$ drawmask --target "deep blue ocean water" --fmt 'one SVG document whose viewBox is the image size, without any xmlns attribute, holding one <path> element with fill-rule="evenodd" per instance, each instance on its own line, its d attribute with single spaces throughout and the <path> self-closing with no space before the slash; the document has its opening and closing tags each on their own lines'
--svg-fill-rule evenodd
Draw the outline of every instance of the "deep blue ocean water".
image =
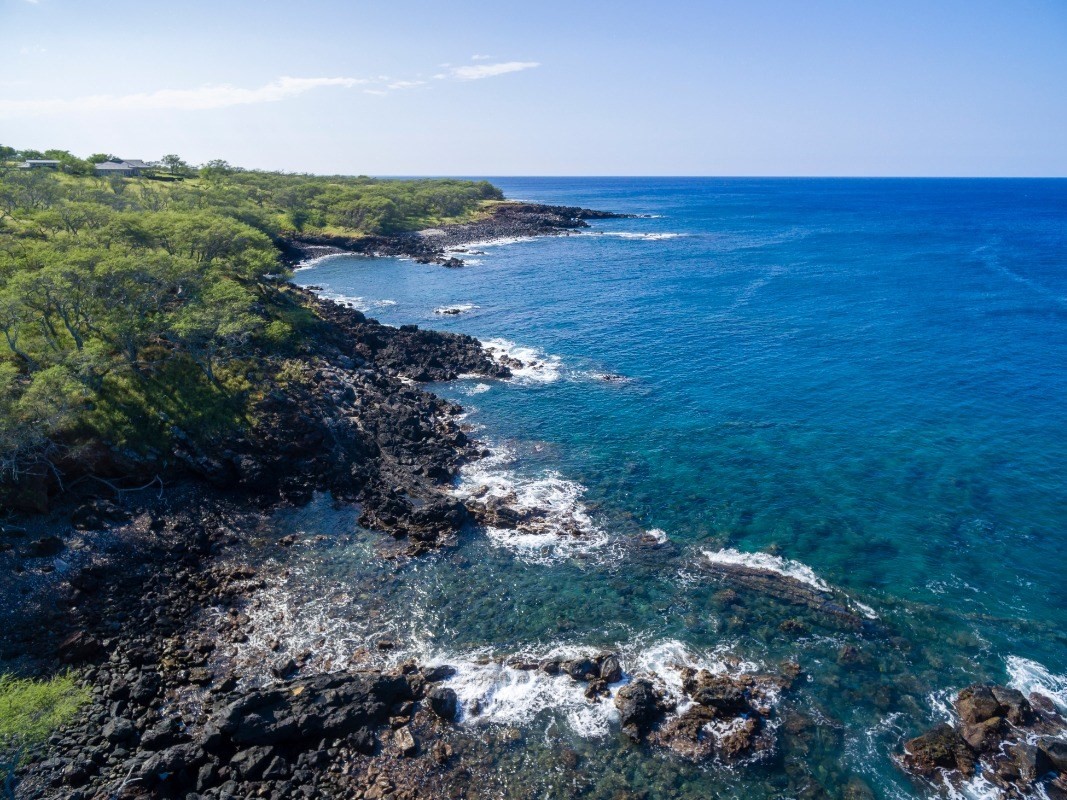
<svg viewBox="0 0 1067 800">
<path fill-rule="evenodd" d="M 374 580 L 385 617 L 426 652 L 504 652 L 560 646 L 621 647 L 636 667 L 680 647 L 697 661 L 730 652 L 765 668 L 794 657 L 806 675 L 782 700 L 781 719 L 794 707 L 813 713 L 815 731 L 783 739 L 773 760 L 737 768 L 692 766 L 650 750 L 638 758 L 581 708 L 526 707 L 500 719 L 531 731 L 552 727 L 580 753 L 589 796 L 612 797 L 609 776 L 657 796 L 802 796 L 816 788 L 838 796 L 849 781 L 863 779 L 879 797 L 924 796 L 928 789 L 905 778 L 889 759 L 902 740 L 938 719 L 940 698 L 974 680 L 1012 681 L 1067 696 L 1067 243 L 1067 180 L 655 179 L 492 178 L 512 198 L 640 214 L 640 218 L 597 221 L 584 233 L 481 247 L 457 270 L 393 259 L 329 257 L 297 273 L 297 281 L 354 304 L 381 321 L 464 332 L 544 363 L 511 382 L 464 380 L 432 388 L 466 407 L 476 435 L 503 457 L 474 476 L 554 504 L 595 532 L 596 546 L 568 548 L 519 542 L 473 530 L 451 552 L 405 568 L 377 563 L 360 537 L 308 555 L 304 573 L 336 590 Z M 847 635 L 812 624 L 808 636 L 785 635 L 778 626 L 797 610 L 754 600 L 724 607 L 700 569 L 703 552 L 771 553 L 794 571 L 803 568 L 873 610 L 886 630 L 859 645 L 871 657 L 859 667 L 837 663 Z M 558 796 L 543 774 L 554 747 L 533 736 L 518 753 L 500 750 L 501 767 L 547 782 L 539 796 Z M 355 517 L 321 502 L 278 523 L 347 536 Z M 667 534 L 668 548 L 631 551 L 624 546 L 651 529 Z M 446 306 L 471 307 L 457 316 L 434 313 Z"/>
</svg>

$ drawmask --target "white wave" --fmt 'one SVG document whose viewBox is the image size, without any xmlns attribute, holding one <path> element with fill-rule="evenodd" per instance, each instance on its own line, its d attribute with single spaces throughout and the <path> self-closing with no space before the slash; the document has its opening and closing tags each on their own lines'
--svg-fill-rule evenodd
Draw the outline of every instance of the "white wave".
<svg viewBox="0 0 1067 800">
<path fill-rule="evenodd" d="M 1063 711 L 1067 712 L 1067 675 L 1053 673 L 1041 664 L 1035 661 L 1015 656 L 1010 656 L 1005 660 L 1009 676 L 1009 686 L 1018 690 L 1026 696 L 1033 692 L 1037 692 L 1050 698 Z"/>
<path fill-rule="evenodd" d="M 874 620 L 880 618 L 873 608 L 868 605 L 850 598 L 850 603 L 863 614 L 866 618 Z"/>
<path fill-rule="evenodd" d="M 373 301 L 372 305 L 379 308 L 395 306 L 397 305 L 397 301 L 389 299 L 382 299 L 384 300 Z"/>
<path fill-rule="evenodd" d="M 952 800 L 1002 800 L 1006 795 L 995 785 L 980 773 L 964 781 L 955 783 L 946 776 L 939 782 L 944 788 L 948 798 Z M 1042 793 L 1033 795 L 1036 799 L 1046 794 Z"/>
<path fill-rule="evenodd" d="M 354 254 L 346 253 L 331 252 L 321 255 L 313 256 L 302 261 L 293 268 L 293 273 L 298 272 L 313 268 L 329 260 L 346 257 L 349 257 Z M 317 248 L 307 248 L 310 250 Z"/>
<path fill-rule="evenodd" d="M 609 698 L 593 704 L 583 693 L 589 684 L 574 680 L 564 674 L 551 675 L 538 669 L 528 670 L 519 669 L 496 660 L 468 656 L 459 659 L 445 658 L 439 660 L 458 670 L 445 684 L 456 692 L 461 705 L 460 724 L 469 726 L 493 724 L 530 726 L 545 712 L 552 711 L 556 720 L 562 718 L 574 733 L 586 738 L 599 738 L 607 735 L 618 720 L 618 712 Z M 530 659 L 535 662 L 549 655 L 568 658 L 594 655 L 596 650 L 569 648 Z"/>
<path fill-rule="evenodd" d="M 462 303 L 446 306 L 441 306 L 434 309 L 434 314 L 445 315 L 456 315 L 467 312 L 480 307 L 472 303 Z"/>
<path fill-rule="evenodd" d="M 516 529 L 487 526 L 484 531 L 495 544 L 506 547 L 527 562 L 545 564 L 597 549 L 608 541 L 608 535 L 591 518 L 582 500 L 586 488 L 578 482 L 566 479 L 554 471 L 545 471 L 535 476 L 521 475 L 505 466 L 514 461 L 514 453 L 506 448 L 491 449 L 491 456 L 464 466 L 453 494 L 463 500 L 500 503 L 526 516 Z"/>
<path fill-rule="evenodd" d="M 369 302 L 363 296 L 353 296 L 327 290 L 323 290 L 317 293 L 319 296 L 337 303 L 344 306 L 358 310 L 362 312 L 369 310 Z"/>
<path fill-rule="evenodd" d="M 669 541 L 669 538 L 667 534 L 664 530 L 657 528 L 647 530 L 645 534 L 659 544 L 663 544 Z"/>
<path fill-rule="evenodd" d="M 621 374 L 612 372 L 594 371 L 580 371 L 575 373 L 576 377 L 612 384 L 626 384 L 631 382 L 630 378 Z"/>
<path fill-rule="evenodd" d="M 679 640 L 670 639 L 661 641 L 633 652 L 624 652 L 623 663 L 628 675 L 649 677 L 676 705 L 673 715 L 679 715 L 694 705 L 694 701 L 685 693 L 683 673 L 686 669 L 698 671 L 704 670 L 714 675 L 723 675 L 733 678 L 761 672 L 761 667 L 754 662 L 743 659 L 731 653 L 727 644 L 710 652 L 697 652 Z M 748 691 L 750 700 L 755 707 L 768 711 L 779 703 L 781 696 L 781 687 L 773 682 L 759 681 L 752 683 Z"/>
<path fill-rule="evenodd" d="M 557 381 L 561 377 L 562 361 L 559 356 L 546 354 L 538 348 L 519 345 L 504 338 L 495 338 L 481 342 L 483 347 L 494 360 L 507 366 L 511 371 L 513 379 L 527 383 L 549 383 Z"/>
<path fill-rule="evenodd" d="M 689 236 L 684 233 L 654 232 L 606 231 L 597 233 L 596 235 L 615 237 L 629 240 L 652 241 L 660 241 Z"/>
<path fill-rule="evenodd" d="M 519 669 L 500 659 L 489 658 L 486 654 L 476 652 L 458 656 L 441 655 L 425 663 L 450 665 L 458 671 L 445 683 L 457 693 L 461 708 L 460 724 L 473 725 L 498 724 L 530 726 L 542 713 L 551 712 L 556 720 L 562 718 L 573 732 L 587 738 L 605 737 L 618 722 L 618 713 L 611 697 L 593 703 L 584 694 L 587 684 L 563 674 L 551 675 L 538 669 L 528 670 Z M 612 695 L 635 676 L 649 677 L 677 706 L 672 716 L 683 712 L 693 704 L 683 689 L 683 670 L 690 669 L 735 677 L 759 672 L 759 665 L 730 655 L 725 648 L 711 653 L 696 653 L 678 640 L 665 640 L 646 648 L 632 642 L 619 653 L 624 671 L 623 679 L 608 688 Z M 599 651 L 590 647 L 550 646 L 540 651 L 520 654 L 524 661 L 539 662 L 547 658 L 562 659 L 593 656 Z M 753 703 L 768 710 L 780 700 L 780 690 L 775 684 L 754 682 L 749 691 Z"/>
<path fill-rule="evenodd" d="M 499 247 L 525 242 L 534 241 L 538 237 L 530 236 L 512 236 L 510 237 L 501 237 L 493 239 L 478 240 L 465 243 L 447 251 L 446 255 L 455 255 L 461 258 L 475 248 Z"/>
<path fill-rule="evenodd" d="M 812 569 L 799 561 L 789 560 L 766 553 L 744 553 L 735 549 L 728 548 L 718 551 L 703 550 L 705 556 L 713 563 L 741 566 L 775 572 L 807 584 L 821 591 L 832 592 L 830 585 L 816 576 Z"/>
<path fill-rule="evenodd" d="M 478 383 L 464 390 L 464 393 L 469 396 L 472 396 L 486 392 L 490 390 L 491 386 L 485 383 Z"/>
</svg>

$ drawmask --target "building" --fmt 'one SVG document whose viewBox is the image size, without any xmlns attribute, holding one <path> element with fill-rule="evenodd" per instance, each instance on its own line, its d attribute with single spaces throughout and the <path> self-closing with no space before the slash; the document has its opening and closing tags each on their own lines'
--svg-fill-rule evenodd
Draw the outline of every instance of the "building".
<svg viewBox="0 0 1067 800">
<path fill-rule="evenodd" d="M 49 169 L 58 170 L 61 164 L 60 160 L 44 159 L 28 159 L 19 167 L 23 169 Z"/>
<path fill-rule="evenodd" d="M 140 175 L 144 171 L 150 168 L 150 165 L 143 161 L 138 159 L 127 159 L 129 160 L 111 161 L 104 162 L 95 165 L 95 174 L 102 176 L 106 176 L 115 175 L 128 177 Z"/>
</svg>

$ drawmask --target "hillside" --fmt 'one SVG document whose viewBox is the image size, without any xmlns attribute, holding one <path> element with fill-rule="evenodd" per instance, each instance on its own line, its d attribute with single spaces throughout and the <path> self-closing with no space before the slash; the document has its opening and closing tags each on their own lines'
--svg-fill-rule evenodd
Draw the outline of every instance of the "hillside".
<svg viewBox="0 0 1067 800">
<path fill-rule="evenodd" d="M 195 447 L 257 426 L 255 407 L 275 387 L 300 375 L 300 361 L 324 324 L 312 300 L 291 290 L 277 245 L 292 235 L 378 236 L 471 219 L 502 194 L 488 183 L 451 180 L 384 180 L 362 177 L 298 175 L 241 170 L 217 161 L 195 172 L 179 164 L 143 177 L 95 177 L 89 163 L 51 150 L 42 155 L 63 160 L 62 171 L 18 169 L 21 159 L 39 154 L 5 150 L 8 159 L 0 169 L 0 461 L 0 499 L 14 508 L 39 509 L 74 479 L 120 479 L 168 464 L 176 440 Z"/>
</svg>

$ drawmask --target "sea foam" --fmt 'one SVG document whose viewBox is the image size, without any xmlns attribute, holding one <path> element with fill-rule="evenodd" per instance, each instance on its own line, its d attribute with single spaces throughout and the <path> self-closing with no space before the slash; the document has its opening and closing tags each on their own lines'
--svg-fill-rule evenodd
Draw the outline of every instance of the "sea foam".
<svg viewBox="0 0 1067 800">
<path fill-rule="evenodd" d="M 620 231 L 612 232 L 598 232 L 597 235 L 620 238 L 629 240 L 650 241 L 661 241 L 684 237 L 688 235 L 684 233 L 654 232 L 638 232 Z"/>
<path fill-rule="evenodd" d="M 531 726 L 541 714 L 550 711 L 562 718 L 573 732 L 585 738 L 599 738 L 607 735 L 618 719 L 618 713 L 612 701 L 590 702 L 585 696 L 586 683 L 573 680 L 565 674 L 552 675 L 537 669 L 519 669 L 497 660 L 469 654 L 456 658 L 445 657 L 438 660 L 456 669 L 456 674 L 447 680 L 447 685 L 455 691 L 460 702 L 460 723 L 468 726 L 493 724 Z M 534 662 L 545 658 L 570 658 L 595 655 L 594 649 L 569 647 L 556 649 L 527 657 Z"/>
<path fill-rule="evenodd" d="M 1067 675 L 1053 673 L 1041 664 L 1035 661 L 1015 656 L 1009 656 L 1006 660 L 1006 667 L 1009 674 L 1009 686 L 1018 690 L 1028 697 L 1033 691 L 1048 696 L 1063 711 L 1067 712 Z"/>
<path fill-rule="evenodd" d="M 546 354 L 538 348 L 520 345 L 503 338 L 494 338 L 482 342 L 483 347 L 494 360 L 509 367 L 514 380 L 524 383 L 551 383 L 560 379 L 562 370 L 562 361 L 559 356 Z M 521 362 L 522 366 L 513 366 L 514 361 Z"/>
<path fill-rule="evenodd" d="M 473 303 L 460 303 L 446 306 L 440 306 L 434 309 L 434 313 L 440 315 L 456 315 L 468 312 L 480 307 Z"/>
<path fill-rule="evenodd" d="M 597 549 L 608 540 L 607 534 L 592 520 L 582 498 L 587 488 L 580 483 L 563 477 L 557 472 L 548 469 L 534 476 L 522 475 L 508 467 L 516 459 L 512 450 L 499 447 L 491 450 L 490 456 L 464 466 L 460 472 L 460 481 L 452 493 L 462 499 L 498 501 L 526 516 L 516 529 L 487 526 L 484 531 L 494 543 L 508 548 L 525 562 L 545 564 Z"/>
<path fill-rule="evenodd" d="M 703 550 L 706 558 L 713 563 L 741 566 L 774 572 L 804 583 L 824 592 L 832 592 L 831 586 L 818 577 L 811 568 L 799 561 L 785 559 L 766 553 L 746 553 L 730 548 L 717 551 Z"/>
</svg>

